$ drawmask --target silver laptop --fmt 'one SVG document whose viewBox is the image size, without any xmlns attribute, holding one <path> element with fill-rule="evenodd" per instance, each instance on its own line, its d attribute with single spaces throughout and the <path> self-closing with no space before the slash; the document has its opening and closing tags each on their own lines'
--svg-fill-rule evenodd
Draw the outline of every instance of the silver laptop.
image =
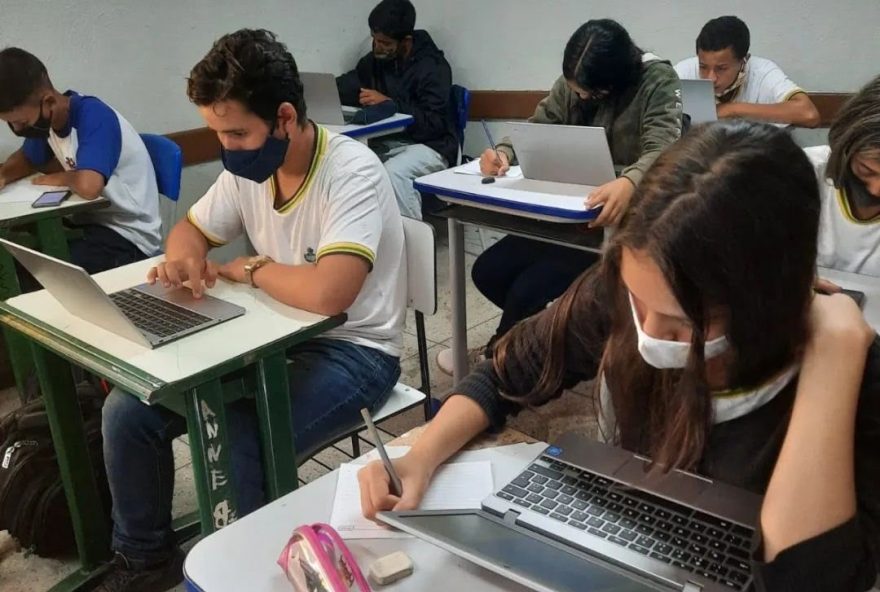
<svg viewBox="0 0 880 592">
<path fill-rule="evenodd" d="M 318 123 L 329 125 L 346 125 L 351 121 L 357 110 L 356 108 L 343 109 L 339 96 L 335 76 L 330 73 L 301 72 L 300 77 L 304 87 L 304 97 L 309 118 Z"/>
<path fill-rule="evenodd" d="M 613 592 L 671 591 L 694 592 L 726 592 L 747 590 L 752 581 L 749 561 L 751 540 L 761 505 L 760 495 L 677 470 L 665 474 L 646 473 L 647 459 L 571 432 L 543 451 L 521 474 L 482 502 L 482 510 L 381 512 L 379 519 L 534 590 L 550 592 L 599 590 Z"/>
<path fill-rule="evenodd" d="M 682 112 L 690 116 L 691 125 L 717 121 L 717 111 L 713 83 L 709 80 L 681 80 L 682 90 Z"/>
<path fill-rule="evenodd" d="M 511 140 L 525 178 L 530 179 L 593 186 L 598 186 L 614 180 L 616 176 L 604 128 L 596 127 L 541 124 L 517 122 L 510 122 L 509 127 Z"/>
<path fill-rule="evenodd" d="M 0 238 L 0 243 L 70 313 L 131 341 L 153 348 L 245 314 L 244 308 L 208 295 L 196 300 L 188 288 L 167 289 L 158 284 L 144 284 L 110 294 L 105 293 L 89 274 L 82 268 Z"/>
</svg>

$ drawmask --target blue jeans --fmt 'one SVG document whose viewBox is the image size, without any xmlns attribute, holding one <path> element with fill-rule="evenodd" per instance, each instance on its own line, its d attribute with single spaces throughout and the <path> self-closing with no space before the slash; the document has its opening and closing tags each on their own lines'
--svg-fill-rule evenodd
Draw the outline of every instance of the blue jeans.
<svg viewBox="0 0 880 592">
<path fill-rule="evenodd" d="M 134 567 L 141 568 L 163 561 L 171 556 L 174 546 L 171 520 L 174 468 L 172 440 L 186 432 L 186 419 L 165 408 L 145 405 L 135 396 L 115 388 L 107 399 L 103 412 L 104 457 L 113 501 L 113 549 L 124 555 Z M 400 373 L 399 359 L 375 349 L 339 340 L 317 338 L 296 346 L 288 352 L 288 369 L 297 460 L 301 462 L 335 434 L 342 434 L 361 423 L 360 408 L 367 407 L 373 412 L 385 402 Z M 253 399 L 245 399 L 226 406 L 233 488 L 239 517 L 249 513 L 264 503 L 264 484 L 256 410 Z"/>
</svg>

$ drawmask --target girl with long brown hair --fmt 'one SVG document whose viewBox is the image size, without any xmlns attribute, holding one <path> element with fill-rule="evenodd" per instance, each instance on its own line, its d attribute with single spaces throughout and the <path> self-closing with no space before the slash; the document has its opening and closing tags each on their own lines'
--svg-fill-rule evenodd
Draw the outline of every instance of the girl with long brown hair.
<svg viewBox="0 0 880 592">
<path fill-rule="evenodd" d="M 493 357 L 462 381 L 409 453 L 394 463 L 404 485 L 401 499 L 389 494 L 388 478 L 381 464 L 370 464 L 360 472 L 363 512 L 370 518 L 379 510 L 416 508 L 437 466 L 486 428 L 500 429 L 507 414 L 546 402 L 577 382 L 594 377 L 603 439 L 654 459 L 654 470 L 684 469 L 764 494 L 752 567 L 757 590 L 840 591 L 869 589 L 875 581 L 880 536 L 880 348 L 855 303 L 843 295 L 815 295 L 813 289 L 820 200 L 812 165 L 786 132 L 769 125 L 729 122 L 695 129 L 660 157 L 640 186 L 632 208 L 599 265 L 583 274 L 552 307 L 517 325 L 499 344 Z"/>
</svg>

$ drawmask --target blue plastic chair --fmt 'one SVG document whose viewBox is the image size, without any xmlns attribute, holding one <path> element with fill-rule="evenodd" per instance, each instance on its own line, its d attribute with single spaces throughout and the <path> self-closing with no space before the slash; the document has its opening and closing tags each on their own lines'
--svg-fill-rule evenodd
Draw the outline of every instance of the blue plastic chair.
<svg viewBox="0 0 880 592">
<path fill-rule="evenodd" d="M 177 202 L 180 194 L 182 167 L 182 153 L 179 145 L 165 136 L 154 134 L 140 134 L 152 161 L 155 171 L 158 191 L 172 201 Z"/>
<path fill-rule="evenodd" d="M 464 135 L 468 120 L 470 103 L 471 98 L 469 90 L 462 86 L 453 84 L 451 87 L 450 101 L 454 112 L 456 131 L 458 138 L 459 145 L 458 162 L 455 164 L 461 164 L 463 157 Z"/>
</svg>

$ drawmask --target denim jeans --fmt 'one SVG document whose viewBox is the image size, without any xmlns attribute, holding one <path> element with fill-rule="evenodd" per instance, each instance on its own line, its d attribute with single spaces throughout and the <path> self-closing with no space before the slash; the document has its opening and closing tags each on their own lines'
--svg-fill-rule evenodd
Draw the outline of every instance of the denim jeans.
<svg viewBox="0 0 880 592">
<path fill-rule="evenodd" d="M 575 279 L 599 259 L 599 254 L 510 235 L 503 238 L 483 252 L 475 261 L 472 270 L 472 278 L 475 285 L 484 296 L 503 311 L 497 330 L 487 345 L 488 352 L 495 342 L 520 321 L 544 309 L 546 305 L 562 295 Z"/>
<path fill-rule="evenodd" d="M 146 405 L 134 396 L 115 388 L 108 398 L 103 411 L 104 456 L 113 502 L 113 549 L 124 555 L 135 568 L 142 568 L 170 558 L 174 546 L 171 511 L 174 480 L 173 439 L 186 432 L 186 419 L 163 407 Z M 366 407 L 374 412 L 385 402 L 400 373 L 399 359 L 375 349 L 339 340 L 317 338 L 296 346 L 288 352 L 288 372 L 297 458 L 298 463 L 316 452 L 318 447 L 333 436 L 346 432 L 361 422 L 360 409 Z M 238 515 L 242 516 L 258 508 L 265 500 L 257 415 L 253 399 L 243 399 L 227 406 L 227 422 L 233 485 Z"/>
<path fill-rule="evenodd" d="M 401 214 L 408 217 L 421 220 L 422 216 L 421 194 L 412 186 L 414 179 L 428 174 L 446 169 L 447 164 L 444 158 L 438 153 L 424 144 L 418 144 L 406 143 L 393 138 L 387 140 L 383 139 L 370 141 L 370 146 L 377 154 L 383 162 L 393 187 Z"/>
</svg>

